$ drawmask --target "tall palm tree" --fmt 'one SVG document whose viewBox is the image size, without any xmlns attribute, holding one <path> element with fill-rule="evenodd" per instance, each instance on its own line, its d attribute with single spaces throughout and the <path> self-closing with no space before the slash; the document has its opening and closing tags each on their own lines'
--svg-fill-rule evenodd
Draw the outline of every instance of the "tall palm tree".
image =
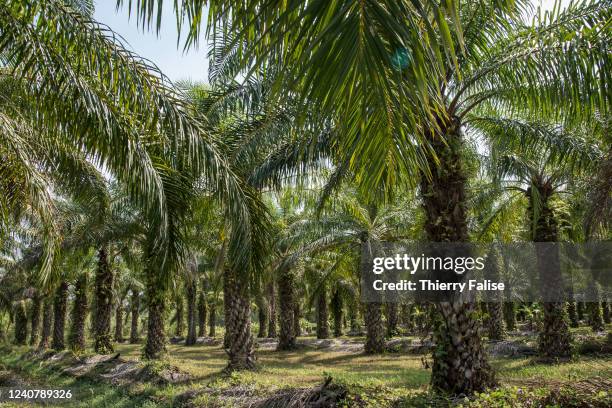
<svg viewBox="0 0 612 408">
<path fill-rule="evenodd" d="M 559 219 L 556 202 L 560 194 L 571 192 L 570 187 L 576 184 L 579 175 L 592 170 L 605 159 L 596 137 L 583 135 L 571 129 L 540 122 L 499 117 L 495 118 L 488 117 L 479 122 L 475 117 L 473 124 L 490 137 L 492 153 L 491 164 L 497 181 L 506 189 L 521 193 L 512 195 L 507 198 L 508 202 L 524 197 L 528 200 L 528 238 L 535 243 L 560 242 Z M 565 303 L 560 301 L 564 296 L 560 293 L 550 294 L 554 291 L 564 291 L 563 280 L 559 263 L 559 253 L 556 247 L 546 246 L 542 248 L 536 245 L 539 265 L 540 281 L 545 283 L 540 288 L 543 300 L 544 324 L 539 339 L 539 348 L 542 355 L 548 357 L 568 357 L 571 353 L 571 338 L 568 325 Z"/>
<path fill-rule="evenodd" d="M 219 139 L 224 141 L 225 146 L 223 151 L 234 164 L 233 170 L 247 180 L 258 163 L 262 162 L 282 133 L 290 128 L 290 117 L 285 113 L 283 108 L 270 107 L 265 96 L 267 77 L 262 77 L 257 81 L 241 83 L 234 79 L 235 72 L 231 71 L 212 80 L 213 90 L 189 84 L 187 93 L 190 99 L 200 112 L 207 117 Z M 226 315 L 226 329 L 225 345 L 230 357 L 229 369 L 253 367 L 253 355 L 249 315 L 251 292 L 255 292 L 256 283 L 260 278 L 266 259 L 263 255 L 250 268 L 234 270 L 236 265 L 229 264 L 225 267 L 224 292 L 224 304 Z M 227 220 L 224 229 L 233 234 L 239 232 L 233 220 Z M 234 240 L 229 238 L 228 259 L 233 259 Z M 245 360 L 239 363 L 233 356 Z M 235 310 L 239 306 L 243 310 Z"/>
</svg>

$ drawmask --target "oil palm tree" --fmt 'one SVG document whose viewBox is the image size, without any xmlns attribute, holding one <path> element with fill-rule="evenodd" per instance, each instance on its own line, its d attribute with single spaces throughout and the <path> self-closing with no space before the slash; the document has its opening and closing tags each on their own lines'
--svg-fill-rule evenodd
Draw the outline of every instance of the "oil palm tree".
<svg viewBox="0 0 612 408">
<path fill-rule="evenodd" d="M 505 206 L 510 206 L 512 201 L 525 197 L 528 203 L 528 238 L 535 243 L 560 242 L 559 195 L 570 193 L 580 176 L 594 170 L 605 158 L 598 139 L 589 127 L 583 125 L 579 130 L 535 121 L 497 117 L 483 117 L 481 121 L 475 117 L 472 123 L 491 139 L 491 154 L 490 163 L 496 181 L 500 187 L 515 193 L 506 197 Z M 543 328 L 539 338 L 539 348 L 542 355 L 548 357 L 568 357 L 571 353 L 570 335 L 564 302 L 559 301 L 564 297 L 559 293 L 551 295 L 551 291 L 564 291 L 563 280 L 559 266 L 559 254 L 557 248 L 545 247 L 539 251 L 536 245 L 539 264 L 540 281 L 546 283 L 541 288 L 543 302 Z M 543 267 L 546 264 L 558 266 L 555 268 Z M 543 250 L 547 254 L 540 254 Z"/>
<path fill-rule="evenodd" d="M 272 250 L 273 256 L 270 257 L 268 266 L 270 281 L 267 292 L 271 306 L 274 310 L 270 310 L 270 326 L 269 337 L 276 336 L 276 319 L 277 312 L 279 325 L 277 350 L 291 350 L 296 348 L 295 317 L 295 304 L 299 302 L 296 291 L 299 278 L 298 271 L 301 267 L 299 258 L 292 256 L 294 251 L 302 244 L 300 238 L 293 235 L 295 226 L 299 225 L 306 220 L 307 213 L 298 211 L 300 206 L 306 204 L 306 195 L 298 188 L 289 188 L 282 190 L 268 194 L 268 205 L 274 221 L 273 226 L 272 240 L 275 244 Z"/>
<path fill-rule="evenodd" d="M 317 255 L 332 251 L 340 255 L 334 256 L 327 262 L 328 266 L 318 269 L 313 278 L 313 299 L 320 294 L 318 290 L 323 287 L 322 283 L 335 282 L 333 289 L 338 290 L 339 280 L 358 280 L 360 275 L 358 258 L 363 246 L 371 242 L 393 241 L 413 235 L 412 224 L 416 210 L 410 201 L 410 195 L 404 200 L 398 200 L 392 205 L 380 208 L 371 204 L 353 188 L 346 186 L 342 193 L 334 195 L 332 201 L 320 209 L 320 216 L 306 216 L 292 227 L 288 234 L 296 240 L 297 244 L 287 257 L 285 264 L 290 264 L 306 257 L 311 258 L 310 269 L 317 263 Z M 383 353 L 385 346 L 384 340 L 386 333 L 383 318 L 383 304 L 379 302 L 368 302 L 362 306 L 365 308 L 366 338 L 365 353 Z M 312 205 L 313 215 L 317 212 L 319 197 Z M 359 286 L 356 281 L 352 283 L 355 287 Z"/>
</svg>

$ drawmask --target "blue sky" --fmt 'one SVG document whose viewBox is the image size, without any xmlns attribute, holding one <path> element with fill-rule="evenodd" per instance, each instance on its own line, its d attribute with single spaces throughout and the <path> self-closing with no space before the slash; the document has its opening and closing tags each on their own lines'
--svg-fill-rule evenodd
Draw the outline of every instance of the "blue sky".
<svg viewBox="0 0 612 408">
<path fill-rule="evenodd" d="M 182 49 L 182 44 L 177 44 L 178 35 L 171 1 L 164 1 L 162 28 L 158 36 L 154 30 L 143 30 L 138 28 L 136 20 L 128 18 L 128 10 L 126 5 L 116 13 L 115 0 L 96 0 L 95 18 L 105 24 L 124 37 L 131 49 L 141 56 L 154 62 L 173 81 L 185 79 L 207 82 L 208 61 L 207 63 L 205 44 L 200 44 L 200 49 L 191 49 L 184 53 Z M 552 8 L 555 0 L 532 0 L 535 5 L 542 4 L 544 8 Z M 563 5 L 567 4 L 570 0 L 562 0 Z"/>
<path fill-rule="evenodd" d="M 129 20 L 128 15 L 128 9 L 126 5 L 116 13 L 115 0 L 96 0 L 96 5 L 94 17 L 98 21 L 107 25 L 114 31 L 122 36 L 130 49 L 142 57 L 152 61 L 173 81 L 188 79 L 196 81 L 207 81 L 208 73 L 205 44 L 200 44 L 200 49 L 191 49 L 183 54 L 182 44 L 177 46 L 178 34 L 173 10 L 172 1 L 164 1 L 162 28 L 158 36 L 154 30 L 144 30 L 140 29 L 134 16 Z"/>
</svg>

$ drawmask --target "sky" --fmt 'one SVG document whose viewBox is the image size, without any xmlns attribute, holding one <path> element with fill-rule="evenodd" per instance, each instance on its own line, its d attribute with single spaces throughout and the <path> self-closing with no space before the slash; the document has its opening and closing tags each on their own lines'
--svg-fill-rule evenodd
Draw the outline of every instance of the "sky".
<svg viewBox="0 0 612 408">
<path fill-rule="evenodd" d="M 154 30 L 144 30 L 140 29 L 134 17 L 129 18 L 127 5 L 116 11 L 115 0 L 96 0 L 95 19 L 105 24 L 123 37 L 127 43 L 128 47 L 142 57 L 153 61 L 172 81 L 187 80 L 207 82 L 208 62 L 206 56 L 206 45 L 202 42 L 199 49 L 193 49 L 183 52 L 182 43 L 177 43 L 178 36 L 173 9 L 172 1 L 164 1 L 162 27 L 158 36 Z M 532 0 L 535 6 L 541 4 L 546 9 L 552 8 L 555 0 Z M 562 0 L 563 5 L 567 4 L 570 0 Z"/>
<path fill-rule="evenodd" d="M 123 37 L 127 44 L 128 48 L 144 58 L 153 61 L 172 81 L 183 80 L 202 81 L 207 83 L 208 73 L 208 62 L 206 56 L 207 52 L 204 43 L 201 43 L 199 49 L 190 48 L 187 52 L 183 52 L 183 42 L 177 44 L 178 34 L 172 1 L 164 1 L 162 27 L 158 36 L 154 27 L 150 30 L 139 28 L 133 14 L 130 20 L 127 5 L 116 11 L 116 0 L 96 0 L 94 18 L 98 21 L 109 26 L 114 31 Z"/>
</svg>

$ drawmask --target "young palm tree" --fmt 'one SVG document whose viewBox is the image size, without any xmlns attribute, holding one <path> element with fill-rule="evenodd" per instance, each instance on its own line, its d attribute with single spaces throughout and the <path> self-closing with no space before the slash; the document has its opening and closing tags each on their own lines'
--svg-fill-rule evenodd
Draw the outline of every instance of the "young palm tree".
<svg viewBox="0 0 612 408">
<path fill-rule="evenodd" d="M 234 170 L 245 179 L 249 176 L 256 164 L 262 160 L 273 145 L 275 136 L 288 126 L 285 115 L 265 111 L 265 98 L 261 97 L 257 98 L 251 84 L 238 84 L 229 76 L 224 76 L 218 80 L 212 81 L 215 87 L 212 91 L 199 86 L 188 86 L 188 94 L 193 104 L 208 118 L 219 138 L 224 141 L 226 147 L 224 153 L 235 163 Z M 230 355 L 229 369 L 253 368 L 252 347 L 249 318 L 251 285 L 257 282 L 257 276 L 261 274 L 266 257 L 261 256 L 246 269 L 240 268 L 236 270 L 236 266 L 230 261 L 224 268 L 224 303 L 226 330 L 224 344 Z M 233 234 L 240 233 L 240 226 L 234 225 L 234 220 L 227 220 L 223 228 Z M 236 249 L 234 239 L 228 239 L 227 259 L 231 260 Z M 261 222 L 267 222 L 267 217 L 262 217 Z M 232 361 L 238 358 L 243 362 Z M 262 253 L 265 247 L 260 245 Z"/>
</svg>

